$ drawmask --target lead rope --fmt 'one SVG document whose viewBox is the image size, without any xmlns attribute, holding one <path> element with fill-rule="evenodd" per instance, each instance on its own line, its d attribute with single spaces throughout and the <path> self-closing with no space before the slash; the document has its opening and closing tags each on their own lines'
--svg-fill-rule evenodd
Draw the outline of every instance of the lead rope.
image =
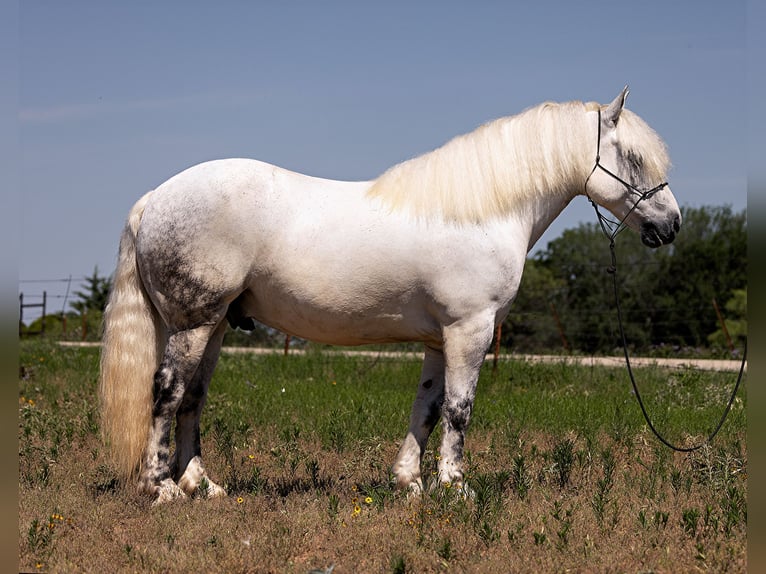
<svg viewBox="0 0 766 574">
<path fill-rule="evenodd" d="M 632 387 L 646 423 L 658 440 L 671 449 L 680 452 L 693 452 L 712 442 L 722 427 L 732 407 L 743 376 L 747 353 L 747 339 L 745 343 L 742 360 L 737 380 L 725 409 L 716 427 L 708 436 L 706 440 L 692 447 L 680 447 L 669 442 L 654 426 L 645 406 L 638 388 L 631 365 L 623 322 L 617 279 L 617 259 L 615 249 L 615 238 L 624 228 L 624 222 L 640 202 L 650 197 L 667 186 L 667 181 L 645 192 L 626 182 L 600 164 L 601 114 L 599 109 L 598 116 L 598 133 L 596 163 L 585 181 L 585 194 L 595 210 L 601 229 L 609 241 L 609 245 L 611 257 L 611 264 L 606 270 L 613 278 L 613 288 L 620 334 L 627 368 Z M 639 198 L 622 221 L 614 222 L 602 215 L 596 203 L 587 193 L 587 184 L 594 172 L 599 168 L 612 177 L 639 195 Z M 610 233 L 610 225 L 616 226 Z"/>
</svg>

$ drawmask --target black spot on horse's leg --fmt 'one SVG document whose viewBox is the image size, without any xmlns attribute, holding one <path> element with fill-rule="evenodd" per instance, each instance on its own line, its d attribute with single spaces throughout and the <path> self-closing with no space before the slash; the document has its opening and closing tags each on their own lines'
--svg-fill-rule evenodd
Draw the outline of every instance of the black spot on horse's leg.
<svg viewBox="0 0 766 574">
<path fill-rule="evenodd" d="M 465 399 L 455 404 L 446 404 L 444 407 L 444 415 L 448 426 L 453 430 L 462 434 L 466 432 L 472 411 L 472 405 L 473 401 L 469 399 Z"/>
<path fill-rule="evenodd" d="M 444 363 L 441 351 L 427 349 L 417 394 L 411 410 L 409 431 L 399 451 L 393 470 L 400 487 L 420 488 L 422 486 L 420 478 L 420 466 L 422 458 L 428 439 L 441 415 L 441 407 L 444 395 Z"/>
<path fill-rule="evenodd" d="M 443 400 L 443 393 L 440 398 L 431 402 L 428 408 L 427 414 L 422 424 L 429 434 L 432 432 L 440 418 Z"/>
</svg>

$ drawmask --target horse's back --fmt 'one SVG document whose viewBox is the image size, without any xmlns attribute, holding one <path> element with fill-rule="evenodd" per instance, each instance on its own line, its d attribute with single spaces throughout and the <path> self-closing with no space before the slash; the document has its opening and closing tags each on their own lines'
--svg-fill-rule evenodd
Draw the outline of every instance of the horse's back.
<svg viewBox="0 0 766 574">
<path fill-rule="evenodd" d="M 150 194 L 143 213 L 136 241 L 137 258 L 145 285 L 157 304 L 171 307 L 164 315 L 179 314 L 182 308 L 207 308 L 227 305 L 258 279 L 265 279 L 296 264 L 303 256 L 305 246 L 313 240 L 306 236 L 308 227 L 326 224 L 330 227 L 331 211 L 337 217 L 346 217 L 335 208 L 342 205 L 352 213 L 351 205 L 362 200 L 367 184 L 335 181 L 303 175 L 261 161 L 246 159 L 228 159 L 206 162 L 186 169 L 163 183 Z"/>
</svg>

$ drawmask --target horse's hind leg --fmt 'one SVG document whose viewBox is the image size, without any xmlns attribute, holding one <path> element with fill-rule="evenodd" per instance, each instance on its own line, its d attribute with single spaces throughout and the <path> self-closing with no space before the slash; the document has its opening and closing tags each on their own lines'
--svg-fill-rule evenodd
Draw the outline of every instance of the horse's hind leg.
<svg viewBox="0 0 766 574">
<path fill-rule="evenodd" d="M 426 347 L 425 356 L 416 398 L 413 404 L 410 417 L 409 430 L 400 449 L 392 470 L 400 488 L 409 488 L 415 492 L 422 491 L 421 468 L 422 457 L 428 440 L 440 416 L 444 394 L 444 356 L 441 350 Z"/>
<path fill-rule="evenodd" d="M 204 488 L 203 495 L 207 497 L 225 496 L 225 490 L 211 481 L 202 463 L 200 440 L 200 418 L 206 399 L 209 385 L 220 354 L 221 347 L 227 324 L 223 320 L 211 337 L 201 361 L 190 384 L 186 390 L 176 415 L 175 443 L 176 449 L 171 465 L 174 480 L 187 495 L 193 495 L 202 485 Z"/>
<path fill-rule="evenodd" d="M 216 324 L 207 324 L 191 329 L 174 332 L 169 335 L 163 358 L 154 378 L 154 401 L 152 413 L 153 420 L 140 477 L 139 484 L 141 490 L 157 497 L 155 502 L 163 502 L 184 494 L 171 477 L 169 445 L 171 424 L 189 385 L 193 379 L 202 359 Z"/>
</svg>

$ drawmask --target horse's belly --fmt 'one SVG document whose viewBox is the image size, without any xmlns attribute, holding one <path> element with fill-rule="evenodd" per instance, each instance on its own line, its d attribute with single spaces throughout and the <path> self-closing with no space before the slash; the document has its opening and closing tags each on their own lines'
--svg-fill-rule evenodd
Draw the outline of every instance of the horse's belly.
<svg viewBox="0 0 766 574">
<path fill-rule="evenodd" d="M 308 297 L 304 298 L 297 294 L 273 291 L 266 286 L 259 286 L 257 295 L 254 291 L 247 291 L 240 300 L 242 314 L 290 335 L 317 342 L 336 345 L 354 345 L 408 341 L 420 341 L 438 344 L 442 338 L 439 323 L 428 313 L 425 305 L 412 296 L 402 296 L 399 300 L 370 302 L 369 298 L 360 296 L 343 301 Z"/>
</svg>

